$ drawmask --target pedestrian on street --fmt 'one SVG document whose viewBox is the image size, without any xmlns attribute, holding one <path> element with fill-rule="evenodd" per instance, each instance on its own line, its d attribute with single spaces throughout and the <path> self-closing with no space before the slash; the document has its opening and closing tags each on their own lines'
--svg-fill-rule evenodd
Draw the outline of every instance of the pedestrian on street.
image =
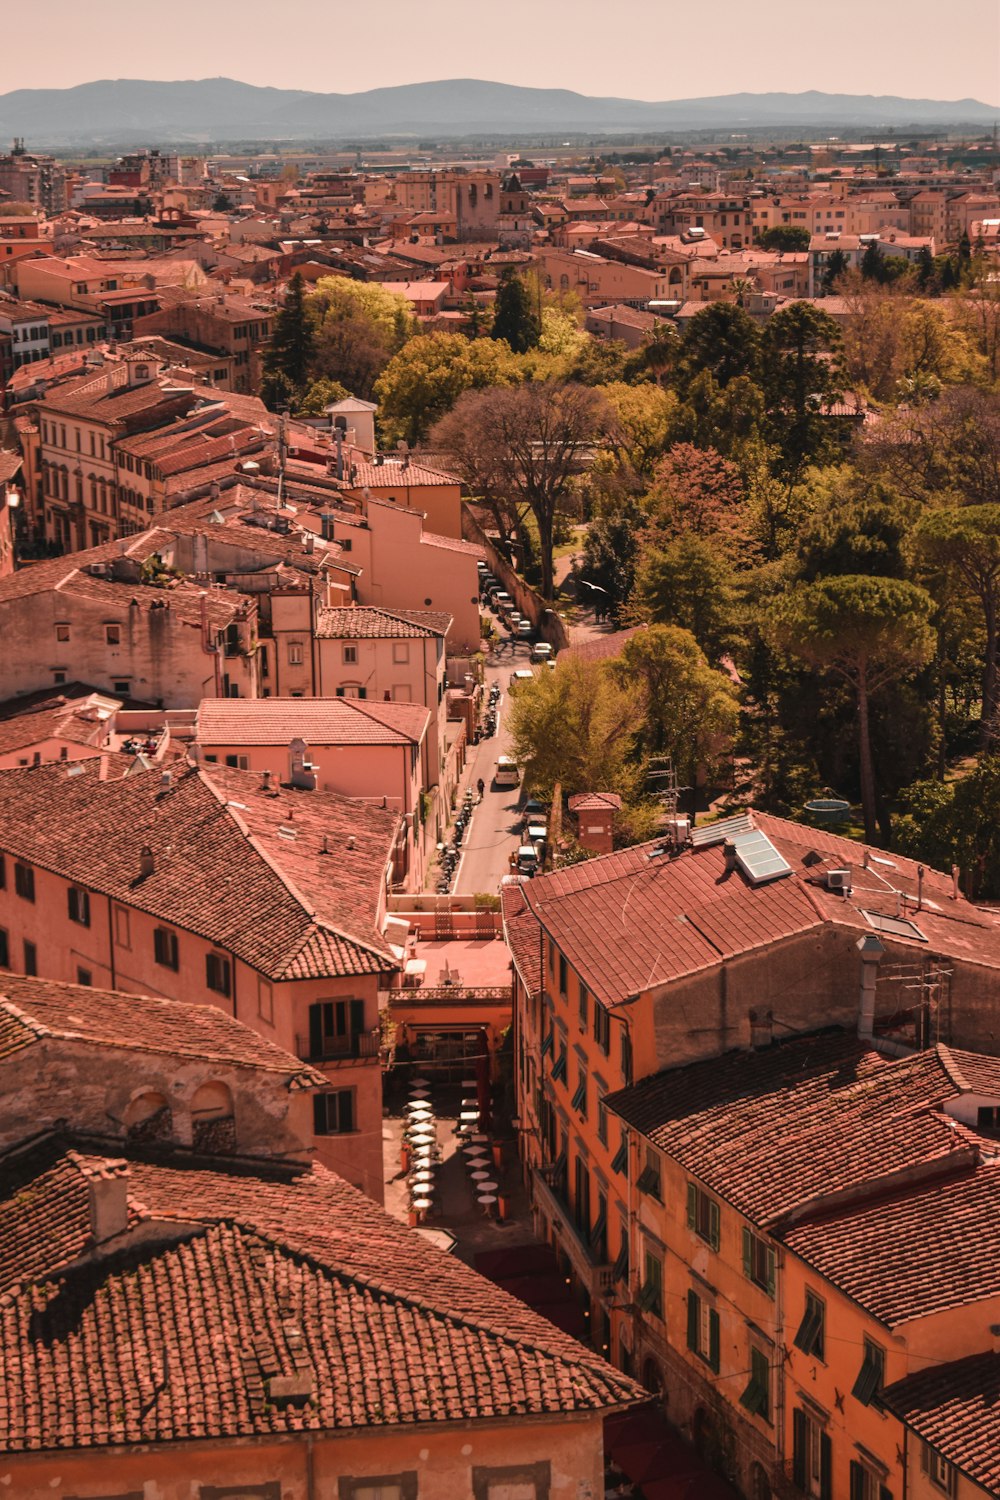
<svg viewBox="0 0 1000 1500">
<path fill-rule="evenodd" d="M 478 801 L 482 802 L 484 796 L 485 786 L 484 778 L 480 777 L 477 782 Z"/>
</svg>

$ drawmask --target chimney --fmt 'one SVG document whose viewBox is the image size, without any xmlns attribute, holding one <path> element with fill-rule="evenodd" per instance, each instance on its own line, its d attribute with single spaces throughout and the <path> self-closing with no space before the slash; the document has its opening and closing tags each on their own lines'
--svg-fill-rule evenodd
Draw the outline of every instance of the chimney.
<svg viewBox="0 0 1000 1500">
<path fill-rule="evenodd" d="M 951 868 L 952 882 L 952 900 L 958 900 L 960 896 L 960 886 L 959 882 L 960 876 L 960 866 L 954 863 Z"/>
<path fill-rule="evenodd" d="M 304 548 L 306 554 L 313 554 L 315 547 L 315 534 L 311 531 L 306 534 Z"/>
<path fill-rule="evenodd" d="M 723 848 L 725 871 L 730 872 L 736 870 L 736 857 L 737 847 L 735 841 L 728 839 L 723 843 Z"/>
<path fill-rule="evenodd" d="M 336 446 L 336 478 L 343 481 L 344 475 L 343 436 L 343 429 L 337 426 L 334 433 Z"/>
<path fill-rule="evenodd" d="M 98 1247 L 124 1233 L 128 1222 L 128 1190 L 129 1176 L 127 1163 L 123 1160 L 105 1160 L 98 1166 L 91 1166 L 86 1171 L 89 1193 L 89 1210 L 92 1241 Z"/>
<path fill-rule="evenodd" d="M 773 1015 L 771 1011 L 763 1012 L 752 1009 L 749 1013 L 750 1027 L 750 1041 L 752 1050 L 759 1050 L 771 1047 L 773 1040 Z"/>
<path fill-rule="evenodd" d="M 269 769 L 263 769 L 261 776 L 261 791 L 267 793 L 271 791 L 271 782 L 272 774 Z"/>
<path fill-rule="evenodd" d="M 355 847 L 355 837 L 353 834 L 348 836 L 347 841 L 347 848 L 352 851 Z"/>
<path fill-rule="evenodd" d="M 864 1041 L 872 1041 L 874 1034 L 874 1022 L 875 996 L 878 965 L 884 955 L 885 949 L 877 936 L 873 933 L 861 937 L 856 945 L 862 960 L 862 971 L 859 1014 L 858 1019 L 858 1037 Z"/>
<path fill-rule="evenodd" d="M 144 879 L 153 874 L 155 870 L 155 860 L 153 852 L 150 846 L 146 845 L 141 849 L 140 856 L 140 878 Z"/>
<path fill-rule="evenodd" d="M 172 784 L 172 771 L 168 768 L 163 770 L 161 777 L 161 787 L 164 789 L 169 789 Z"/>
</svg>

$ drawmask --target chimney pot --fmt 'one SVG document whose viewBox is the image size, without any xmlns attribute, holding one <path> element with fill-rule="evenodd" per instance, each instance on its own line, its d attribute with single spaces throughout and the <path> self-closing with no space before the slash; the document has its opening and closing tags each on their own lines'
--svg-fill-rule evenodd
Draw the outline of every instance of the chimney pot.
<svg viewBox="0 0 1000 1500">
<path fill-rule="evenodd" d="M 736 869 L 736 858 L 737 846 L 733 840 L 727 839 L 724 843 L 723 848 L 725 867 L 726 871 L 732 871 Z"/>
<path fill-rule="evenodd" d="M 89 1202 L 91 1236 L 95 1245 L 99 1246 L 124 1233 L 128 1222 L 128 1169 L 125 1161 L 107 1161 L 99 1168 L 90 1170 L 88 1174 Z"/>
<path fill-rule="evenodd" d="M 271 790 L 271 778 L 272 774 L 269 769 L 263 769 L 261 777 L 261 790 L 267 792 Z"/>
<path fill-rule="evenodd" d="M 147 845 L 142 848 L 140 855 L 140 877 L 145 878 L 153 874 L 155 870 L 155 859 L 154 854 L 150 846 Z"/>
</svg>

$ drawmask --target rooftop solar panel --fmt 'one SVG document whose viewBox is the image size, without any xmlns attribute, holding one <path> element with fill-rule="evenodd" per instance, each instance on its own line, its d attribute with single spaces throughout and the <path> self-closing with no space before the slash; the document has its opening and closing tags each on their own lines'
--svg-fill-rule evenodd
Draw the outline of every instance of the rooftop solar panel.
<svg viewBox="0 0 1000 1500">
<path fill-rule="evenodd" d="M 692 830 L 690 840 L 693 847 L 708 847 L 739 835 L 752 832 L 753 827 L 748 814 L 741 814 Z"/>
<path fill-rule="evenodd" d="M 755 830 L 735 837 L 737 864 L 752 885 L 759 885 L 792 873 L 792 868 L 763 832 Z"/>
</svg>

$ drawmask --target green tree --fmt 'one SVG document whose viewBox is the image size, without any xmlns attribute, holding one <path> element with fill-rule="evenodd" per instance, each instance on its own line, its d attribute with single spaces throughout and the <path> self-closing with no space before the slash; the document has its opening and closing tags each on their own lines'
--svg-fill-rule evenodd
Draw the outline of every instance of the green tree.
<svg viewBox="0 0 1000 1500">
<path fill-rule="evenodd" d="M 496 294 L 493 325 L 490 336 L 496 340 L 503 340 L 515 354 L 523 354 L 538 345 L 542 329 L 541 319 L 534 300 L 528 287 L 521 277 L 508 272 L 501 281 Z"/>
<path fill-rule="evenodd" d="M 638 536 L 643 517 L 639 507 L 633 502 L 628 502 L 624 507 L 596 517 L 588 528 L 584 543 L 582 572 L 587 581 L 603 591 L 603 598 L 599 601 L 613 620 L 617 621 L 635 586 L 636 566 L 639 549 Z"/>
<path fill-rule="evenodd" d="M 520 687 L 510 700 L 509 715 L 514 754 L 524 768 L 525 786 L 533 793 L 549 797 L 558 782 L 564 795 L 596 790 L 614 791 L 629 799 L 634 797 L 639 778 L 638 768 L 630 761 L 634 740 L 642 724 L 639 691 L 619 685 L 610 675 L 605 663 L 580 660 L 571 656 L 562 657 L 553 671 L 545 672 Z"/>
<path fill-rule="evenodd" d="M 803 226 L 783 225 L 774 225 L 763 230 L 759 237 L 759 243 L 763 249 L 784 252 L 808 252 L 810 244 L 810 231 Z"/>
<path fill-rule="evenodd" d="M 712 776 L 731 753 L 739 712 L 738 694 L 730 679 L 710 665 L 691 632 L 672 626 L 654 625 L 632 634 L 611 669 L 618 681 L 627 687 L 641 688 L 644 723 L 639 736 L 640 749 L 651 756 L 669 756 L 676 770 L 696 789 Z"/>
<path fill-rule="evenodd" d="M 306 305 L 304 281 L 300 273 L 296 272 L 290 280 L 282 307 L 275 321 L 273 332 L 265 353 L 263 363 L 263 391 L 265 401 L 271 406 L 270 396 L 289 387 L 296 393 L 302 389 L 308 377 L 315 343 L 314 326 Z"/>
<path fill-rule="evenodd" d="M 835 444 L 822 408 L 840 392 L 841 381 L 837 358 L 841 341 L 838 326 L 829 315 L 808 302 L 797 301 L 776 312 L 768 322 L 763 339 L 763 383 L 775 439 L 791 472 L 798 472 L 805 463 L 816 461 Z"/>
<path fill-rule="evenodd" d="M 998 710 L 1000 706 L 1000 560 L 1000 503 L 963 506 L 951 506 L 929 511 L 916 526 L 916 538 L 921 551 L 930 564 L 957 579 L 978 602 L 981 609 L 985 639 L 982 679 L 981 741 L 985 745 L 996 735 Z"/>
<path fill-rule="evenodd" d="M 345 386 L 326 377 L 319 377 L 308 384 L 296 406 L 297 415 L 321 417 L 329 405 L 344 400 L 350 393 Z"/>
<path fill-rule="evenodd" d="M 610 447 L 618 463 L 625 466 L 631 474 L 640 479 L 651 475 L 656 461 L 666 448 L 678 405 L 676 395 L 653 384 L 631 385 L 624 382 L 614 382 L 603 387 L 603 392 L 613 411 L 615 420 L 611 436 Z"/>
<path fill-rule="evenodd" d="M 743 309 L 732 303 L 717 301 L 708 304 L 691 319 L 682 337 L 681 345 L 682 366 L 688 378 L 702 371 L 709 371 L 717 386 L 724 389 L 730 381 L 740 376 L 755 377 L 759 372 L 761 338 L 757 325 Z"/>
<path fill-rule="evenodd" d="M 514 384 L 522 379 L 522 368 L 506 344 L 487 339 L 470 340 L 459 334 L 436 333 L 415 336 L 396 354 L 375 383 L 374 394 L 380 405 L 380 423 L 388 441 L 405 440 L 412 444 L 424 439 L 434 423 L 450 410 L 464 390 Z"/>
<path fill-rule="evenodd" d="M 733 642 L 734 600 L 732 567 L 715 541 L 694 535 L 683 535 L 662 547 L 651 547 L 644 553 L 637 574 L 635 604 L 640 616 L 656 623 L 678 626 L 691 633 L 710 661 L 717 661 Z"/>
<path fill-rule="evenodd" d="M 1000 895 L 1000 757 L 987 755 L 969 775 L 951 783 L 929 780 L 915 782 L 901 793 L 903 812 L 895 821 L 894 844 L 902 853 L 946 870 L 956 864 L 962 874 L 967 895 L 974 899 L 997 899 Z"/>
<path fill-rule="evenodd" d="M 871 734 L 871 705 L 873 697 L 908 672 L 928 662 L 935 644 L 929 623 L 934 603 L 924 590 L 903 580 L 846 574 L 798 586 L 775 602 L 771 627 L 775 641 L 793 655 L 845 682 L 853 693 L 857 708 L 858 757 L 866 841 L 874 843 L 877 833 L 876 789 Z"/>
<path fill-rule="evenodd" d="M 832 291 L 839 280 L 849 269 L 849 261 L 844 251 L 838 248 L 830 253 L 825 264 L 822 281 L 823 290 L 828 293 Z"/>
<path fill-rule="evenodd" d="M 415 332 L 417 324 L 407 299 L 386 289 L 378 283 L 364 283 L 345 276 L 331 276 L 320 279 L 308 305 L 317 328 L 312 367 L 313 375 L 338 381 L 364 400 L 370 398 L 375 381 L 389 361 Z"/>
</svg>

